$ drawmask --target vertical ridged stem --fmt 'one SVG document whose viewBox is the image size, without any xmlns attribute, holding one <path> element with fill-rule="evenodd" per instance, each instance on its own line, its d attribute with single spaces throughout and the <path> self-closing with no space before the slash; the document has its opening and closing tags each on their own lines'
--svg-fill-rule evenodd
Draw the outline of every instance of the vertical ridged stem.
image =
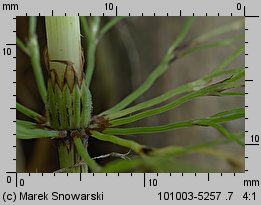
<svg viewBox="0 0 261 205">
<path fill-rule="evenodd" d="M 81 158 L 76 149 L 70 134 L 72 130 L 77 130 L 87 128 L 91 114 L 91 96 L 83 76 L 83 66 L 84 62 L 81 45 L 79 17 L 64 17 L 46 17 L 47 49 L 45 56 L 48 76 L 47 102 L 46 107 L 50 125 L 53 129 L 62 130 L 67 130 L 69 134 L 68 134 L 67 138 L 58 140 L 57 141 L 60 168 L 66 168 L 71 167 L 80 162 Z M 87 166 L 83 165 L 83 166 L 70 169 L 68 172 L 87 172 Z M 86 137 L 82 136 L 81 138 L 82 143 L 86 146 Z"/>
</svg>

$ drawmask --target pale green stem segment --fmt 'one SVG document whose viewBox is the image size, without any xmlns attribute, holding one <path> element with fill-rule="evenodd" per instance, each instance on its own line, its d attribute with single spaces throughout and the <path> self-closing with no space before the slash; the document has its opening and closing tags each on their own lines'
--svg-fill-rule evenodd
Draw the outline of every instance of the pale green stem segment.
<svg viewBox="0 0 261 205">
<path fill-rule="evenodd" d="M 48 81 L 47 109 L 51 127 L 58 130 L 72 130 L 76 129 L 87 128 L 90 120 L 92 107 L 91 95 L 83 76 L 83 69 L 84 59 L 81 45 L 80 24 L 79 17 L 75 16 L 68 17 L 61 16 L 59 17 L 46 17 L 47 49 L 46 59 L 47 63 Z M 74 145 L 73 139 L 65 140 L 62 139 L 57 141 L 59 158 L 60 168 L 66 170 L 69 172 L 88 172 L 86 164 L 80 166 L 76 166 L 81 160 L 82 153 L 78 153 L 78 151 L 82 151 L 78 141 L 78 140 L 82 141 L 80 137 Z M 72 167 L 68 171 L 68 167 Z M 87 164 L 92 168 L 92 165 Z"/>
<path fill-rule="evenodd" d="M 95 160 L 94 160 L 90 157 L 88 152 L 85 148 L 80 138 L 76 137 L 74 137 L 73 140 L 76 148 L 79 154 L 87 164 L 92 171 L 95 172 L 100 172 L 101 168 L 100 165 L 97 164 Z"/>
<path fill-rule="evenodd" d="M 29 18 L 29 27 L 28 31 L 29 35 L 29 38 L 35 35 L 37 26 L 37 17 L 31 16 Z"/>
<path fill-rule="evenodd" d="M 174 59 L 175 55 L 175 51 L 184 39 L 190 28 L 192 24 L 194 19 L 193 17 L 189 17 L 184 26 L 183 29 L 178 36 L 176 40 L 170 47 L 163 58 L 161 64 L 157 67 L 155 69 L 148 77 L 140 87 L 125 98 L 120 102 L 113 107 L 106 111 L 100 114 L 101 115 L 106 115 L 117 112 L 118 111 L 126 107 L 127 106 L 148 90 L 159 77 L 168 69 L 170 61 Z"/>
<path fill-rule="evenodd" d="M 41 62 L 40 57 L 40 52 L 39 45 L 37 40 L 36 29 L 36 17 L 29 17 L 29 40 L 27 45 L 27 49 L 30 56 L 31 62 L 33 69 L 37 85 L 40 95 L 44 103 L 46 103 L 46 96 L 47 96 L 45 83 L 40 62 Z"/>
<path fill-rule="evenodd" d="M 72 62 L 77 73 L 81 71 L 82 67 L 81 66 L 81 60 L 82 62 L 81 56 L 82 52 L 81 49 L 80 28 L 79 17 L 75 16 L 66 17 L 60 16 L 62 17 L 46 17 L 47 40 L 48 52 L 49 60 L 61 60 L 68 61 Z M 55 65 L 49 65 L 53 69 L 60 69 L 58 65 L 65 66 L 58 62 L 51 62 Z M 61 31 L 58 34 L 57 31 Z"/>
<path fill-rule="evenodd" d="M 76 76 L 81 76 L 82 68 L 82 54 L 80 34 L 80 28 L 79 17 L 75 16 L 68 16 L 64 17 L 62 16 L 56 17 L 50 16 L 52 17 L 46 17 L 46 25 L 47 43 L 48 53 L 49 67 L 57 73 L 58 79 L 58 84 L 61 85 L 64 83 L 65 69 L 69 69 L 66 71 L 70 73 L 73 68 L 76 73 Z M 68 78 L 69 82 L 70 87 L 74 83 L 74 79 Z M 66 63 L 61 63 L 61 61 L 67 62 L 68 66 Z"/>
<path fill-rule="evenodd" d="M 36 120 L 34 121 L 41 122 L 39 121 L 43 120 L 43 116 L 42 116 L 34 111 L 28 108 L 17 102 L 16 103 L 16 110 L 31 118 L 32 119 Z"/>
</svg>

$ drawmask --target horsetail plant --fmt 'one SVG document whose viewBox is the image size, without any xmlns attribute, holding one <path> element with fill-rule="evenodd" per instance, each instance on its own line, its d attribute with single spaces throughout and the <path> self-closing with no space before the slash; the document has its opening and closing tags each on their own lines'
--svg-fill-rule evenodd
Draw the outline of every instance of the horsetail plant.
<svg viewBox="0 0 261 205">
<path fill-rule="evenodd" d="M 221 124 L 244 117 L 244 108 L 235 108 L 217 113 L 211 116 L 149 127 L 117 127 L 123 125 L 127 125 L 133 122 L 169 111 L 185 103 L 204 96 L 226 97 L 231 96 L 244 96 L 244 92 L 235 90 L 244 87 L 242 80 L 244 76 L 244 67 L 229 68 L 230 63 L 244 53 L 244 45 L 238 48 L 205 76 L 197 80 L 172 89 L 159 96 L 132 106 L 128 106 L 149 89 L 160 76 L 168 70 L 170 63 L 185 56 L 204 49 L 209 49 L 221 46 L 229 46 L 238 40 L 243 38 L 242 34 L 214 42 L 207 42 L 211 38 L 243 28 L 243 21 L 237 21 L 230 25 L 226 25 L 210 32 L 200 35 L 190 42 L 185 44 L 184 40 L 194 21 L 194 17 L 189 17 L 185 23 L 182 30 L 166 52 L 161 62 L 141 85 L 133 92 L 113 107 L 97 115 L 92 115 L 92 99 L 89 87 L 95 66 L 95 51 L 100 39 L 116 24 L 127 17 L 115 17 L 102 27 L 100 17 L 93 17 L 88 20 L 83 17 L 59 17 L 45 17 L 47 44 L 44 54 L 45 64 L 47 72 L 47 90 L 45 87 L 40 60 L 39 48 L 36 33 L 36 17 L 29 17 L 29 39 L 26 44 L 17 37 L 17 45 L 30 58 L 40 94 L 45 105 L 46 115 L 42 116 L 17 102 L 16 106 L 17 110 L 33 120 L 32 122 L 17 119 L 17 139 L 51 138 L 55 140 L 58 152 L 60 172 L 122 172 L 134 170 L 139 170 L 143 167 L 156 172 L 167 170 L 161 169 L 162 164 L 169 164 L 169 160 L 175 164 L 175 169 L 169 165 L 169 171 L 176 171 L 180 162 L 176 160 L 176 156 L 183 154 L 197 153 L 206 154 L 232 162 L 241 166 L 241 162 L 229 153 L 215 152 L 209 147 L 230 142 L 234 142 L 243 147 L 242 133 L 231 133 Z M 213 127 L 226 138 L 212 141 L 207 143 L 181 147 L 172 146 L 156 149 L 142 145 L 135 141 L 123 138 L 125 135 L 159 133 L 192 126 Z M 140 156 L 129 160 L 119 160 L 113 161 L 102 167 L 88 154 L 88 137 L 92 137 L 102 141 L 107 141 L 132 150 Z M 86 52 L 82 48 L 81 41 L 80 24 L 83 28 L 83 33 L 87 38 Z M 165 102 L 176 96 L 180 97 L 170 102 Z"/>
<path fill-rule="evenodd" d="M 92 106 L 92 101 L 90 92 L 85 80 L 83 71 L 84 59 L 81 45 L 79 17 L 46 17 L 47 45 L 47 49 L 45 58 L 47 71 L 48 71 L 47 94 L 47 102 L 46 106 L 47 114 L 50 123 L 50 127 L 57 130 L 64 130 L 83 129 L 87 127 L 90 121 Z M 71 166 L 79 162 L 80 159 L 70 138 L 69 137 L 68 141 L 58 140 L 58 150 L 60 162 L 60 167 L 63 168 Z M 87 139 L 82 139 L 85 143 L 87 143 Z"/>
</svg>

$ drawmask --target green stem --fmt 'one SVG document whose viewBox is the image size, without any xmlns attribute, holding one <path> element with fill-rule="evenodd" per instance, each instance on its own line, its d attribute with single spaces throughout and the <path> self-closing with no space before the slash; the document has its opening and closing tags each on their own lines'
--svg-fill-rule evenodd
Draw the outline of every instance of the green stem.
<svg viewBox="0 0 261 205">
<path fill-rule="evenodd" d="M 91 95 L 84 79 L 83 70 L 84 59 L 81 46 L 80 25 L 79 17 L 70 16 L 66 17 L 60 16 L 58 17 L 45 17 L 47 40 L 47 50 L 46 57 L 48 77 L 48 83 L 47 104 L 46 106 L 51 128 L 58 130 L 70 130 L 69 135 L 70 133 L 69 139 L 61 139 L 57 140 L 60 168 L 69 172 L 87 172 L 87 165 L 75 166 L 81 162 L 82 153 L 78 153 L 79 147 L 79 143 L 74 143 L 71 136 L 74 131 L 86 128 L 88 126 L 90 119 L 92 107 Z M 82 133 L 77 133 L 80 135 L 79 140 L 85 140 L 81 137 Z M 88 164 L 89 167 L 93 166 Z"/>
<path fill-rule="evenodd" d="M 68 148 L 65 142 L 61 142 L 60 144 L 59 142 L 58 149 L 59 163 L 61 168 L 64 169 L 66 173 L 77 173 L 84 172 L 82 173 L 88 172 L 88 169 L 86 165 L 83 165 L 75 167 L 74 166 L 80 160 L 77 154 L 76 154 L 77 152 L 76 147 L 71 143 L 67 145 L 70 146 L 68 150 Z"/>
</svg>

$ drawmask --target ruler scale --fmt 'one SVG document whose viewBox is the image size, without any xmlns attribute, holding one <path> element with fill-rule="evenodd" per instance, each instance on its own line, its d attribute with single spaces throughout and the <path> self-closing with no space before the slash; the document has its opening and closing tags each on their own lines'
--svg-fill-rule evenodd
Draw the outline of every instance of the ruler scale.
<svg viewBox="0 0 261 205">
<path fill-rule="evenodd" d="M 3 98 L 1 105 L 2 140 L 0 146 L 1 153 L 0 180 L 0 204 L 43 204 L 70 203 L 85 204 L 91 202 L 99 204 L 171 204 L 175 203 L 186 204 L 237 204 L 260 204 L 261 200 L 260 181 L 261 166 L 259 158 L 261 153 L 259 137 L 260 133 L 260 108 L 261 100 L 260 93 L 261 83 L 259 79 L 260 71 L 259 50 L 261 31 L 260 6 L 259 1 L 221 1 L 211 2 L 207 0 L 190 1 L 186 0 L 180 1 L 169 0 L 156 2 L 134 0 L 130 2 L 110 1 L 66 1 L 61 4 L 51 1 L 37 2 L 27 0 L 23 1 L 8 1 L 2 2 L 1 19 L 1 47 L 11 54 L 6 56 L 1 55 L 2 68 L 1 83 L 1 91 Z M 16 45 L 15 41 L 16 31 L 16 16 L 57 16 L 68 16 L 72 15 L 85 16 L 245 16 L 245 67 L 246 71 L 245 80 L 245 108 L 246 112 L 245 121 L 245 173 L 115 173 L 81 173 L 77 174 L 51 173 L 16 173 L 16 141 L 15 137 L 16 127 L 15 105 L 16 91 Z"/>
</svg>

